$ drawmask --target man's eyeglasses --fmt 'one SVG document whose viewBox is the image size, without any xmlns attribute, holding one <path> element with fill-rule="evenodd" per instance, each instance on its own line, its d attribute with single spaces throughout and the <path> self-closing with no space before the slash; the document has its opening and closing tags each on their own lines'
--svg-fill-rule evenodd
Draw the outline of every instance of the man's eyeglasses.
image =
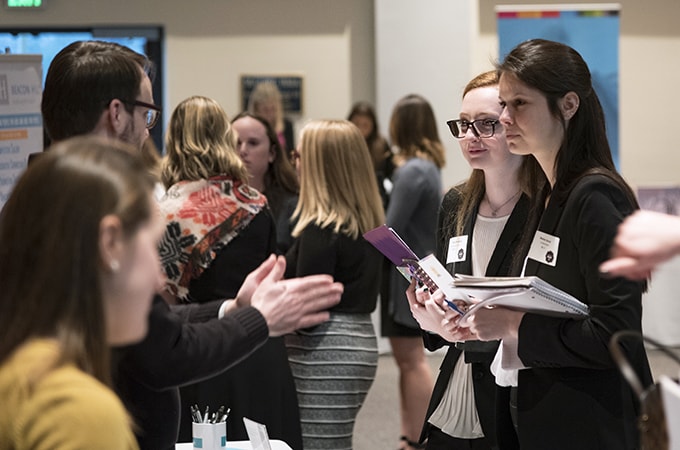
<svg viewBox="0 0 680 450">
<path fill-rule="evenodd" d="M 478 138 L 485 138 L 492 137 L 495 133 L 496 124 L 499 124 L 499 120 L 493 119 L 481 119 L 470 121 L 460 119 L 446 121 L 453 136 L 458 139 L 464 138 L 468 131 L 472 129 L 472 133 Z"/>
<path fill-rule="evenodd" d="M 160 117 L 161 109 L 159 106 L 152 104 L 136 100 L 134 101 L 124 101 L 120 100 L 125 104 L 145 108 L 147 108 L 147 111 L 145 115 L 145 125 L 147 129 L 152 129 L 157 123 Z"/>
</svg>

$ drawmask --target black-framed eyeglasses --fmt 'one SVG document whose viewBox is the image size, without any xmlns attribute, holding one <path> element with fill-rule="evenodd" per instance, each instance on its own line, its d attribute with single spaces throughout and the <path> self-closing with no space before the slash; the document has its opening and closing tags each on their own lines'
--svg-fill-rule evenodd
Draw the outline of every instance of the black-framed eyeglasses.
<svg viewBox="0 0 680 450">
<path fill-rule="evenodd" d="M 145 115 L 145 125 L 147 129 L 152 129 L 157 123 L 160 117 L 161 111 L 161 107 L 156 105 L 144 102 L 138 100 L 132 101 L 125 101 L 121 100 L 123 103 L 134 106 L 145 108 L 147 108 L 147 111 Z"/>
<path fill-rule="evenodd" d="M 499 120 L 495 119 L 480 119 L 472 121 L 468 121 L 463 119 L 447 120 L 447 124 L 453 136 L 458 139 L 463 139 L 470 129 L 477 138 L 485 138 L 492 137 L 495 133 L 496 125 L 499 124 Z"/>
</svg>

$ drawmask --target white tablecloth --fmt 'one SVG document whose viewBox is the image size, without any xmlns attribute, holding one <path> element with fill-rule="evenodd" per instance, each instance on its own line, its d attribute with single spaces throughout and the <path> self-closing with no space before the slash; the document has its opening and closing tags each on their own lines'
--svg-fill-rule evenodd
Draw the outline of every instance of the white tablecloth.
<svg viewBox="0 0 680 450">
<path fill-rule="evenodd" d="M 252 450 L 252 445 L 251 447 L 250 441 L 228 441 L 227 443 L 226 450 Z M 273 450 L 292 450 L 286 443 L 280 440 L 270 440 L 271 448 Z M 176 443 L 176 450 L 193 450 L 193 443 Z"/>
</svg>

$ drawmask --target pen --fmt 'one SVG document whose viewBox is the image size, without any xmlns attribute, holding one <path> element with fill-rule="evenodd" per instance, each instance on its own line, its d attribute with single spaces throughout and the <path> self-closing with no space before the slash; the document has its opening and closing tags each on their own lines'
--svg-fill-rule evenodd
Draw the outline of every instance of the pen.
<svg viewBox="0 0 680 450">
<path fill-rule="evenodd" d="M 202 423 L 203 421 L 200 411 L 197 404 L 195 406 L 194 404 L 195 415 L 194 415 L 196 423 Z"/>
<path fill-rule="evenodd" d="M 453 310 L 462 316 L 465 315 L 465 312 L 464 312 L 453 302 L 447 299 L 444 299 L 444 300 L 449 307 L 449 308 Z"/>
<path fill-rule="evenodd" d="M 225 412 L 220 419 L 219 422 L 225 422 L 228 417 L 230 412 L 230 408 L 227 408 Z"/>
<path fill-rule="evenodd" d="M 203 418 L 203 422 L 206 423 L 209 421 L 209 405 L 207 405 L 205 411 Z"/>
</svg>

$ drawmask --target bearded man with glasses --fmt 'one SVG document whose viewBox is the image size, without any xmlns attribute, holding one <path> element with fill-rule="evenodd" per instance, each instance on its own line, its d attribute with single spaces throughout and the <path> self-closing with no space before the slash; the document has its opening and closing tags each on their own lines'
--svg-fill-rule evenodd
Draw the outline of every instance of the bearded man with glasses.
<svg viewBox="0 0 680 450">
<path fill-rule="evenodd" d="M 278 336 L 325 321 L 328 317 L 327 309 L 339 302 L 343 286 L 326 275 L 282 280 L 286 259 L 271 256 L 260 267 L 249 274 L 234 300 L 177 306 L 171 309 L 158 294 L 154 299 L 149 318 L 148 335 L 142 342 L 128 347 L 115 349 L 117 365 L 112 374 L 115 389 L 134 418 L 138 443 L 142 449 L 174 449 L 179 425 L 179 386 L 210 377 L 225 370 L 250 354 L 265 342 L 268 336 Z M 43 122 L 49 137 L 54 141 L 61 141 L 77 135 L 94 134 L 124 141 L 140 149 L 159 118 L 160 108 L 153 103 L 151 79 L 153 67 L 146 57 L 118 44 L 96 41 L 80 41 L 68 45 L 54 57 L 47 74 L 42 101 Z"/>
</svg>

